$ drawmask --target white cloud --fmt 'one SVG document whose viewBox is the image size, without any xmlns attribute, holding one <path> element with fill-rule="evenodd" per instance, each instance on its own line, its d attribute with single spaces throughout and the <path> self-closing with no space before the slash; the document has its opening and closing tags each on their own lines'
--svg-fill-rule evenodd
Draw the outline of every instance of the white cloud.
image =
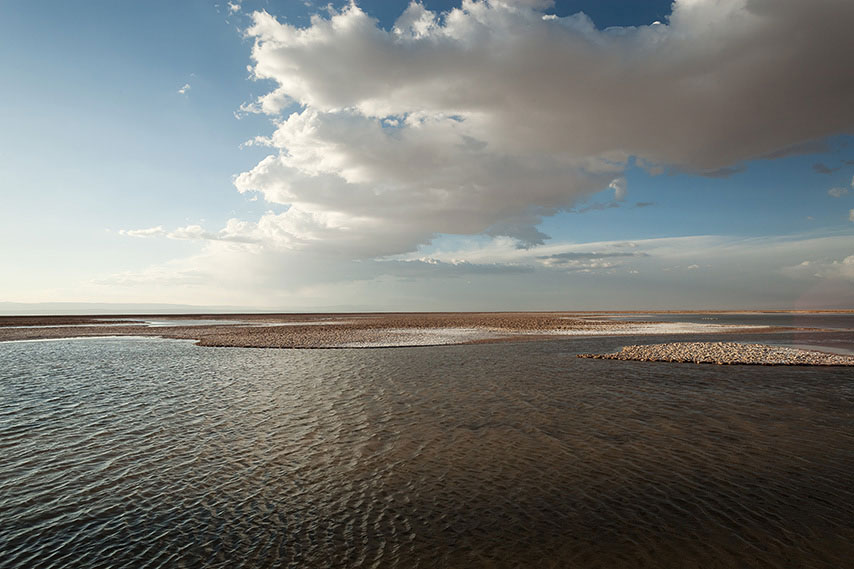
<svg viewBox="0 0 854 569">
<path fill-rule="evenodd" d="M 239 12 L 241 9 L 241 5 L 239 1 L 235 2 L 228 2 L 227 4 L 230 15 Z"/>
<path fill-rule="evenodd" d="M 280 22 L 265 12 L 256 12 L 247 34 L 253 38 L 254 76 L 274 81 L 277 87 L 246 108 L 276 116 L 289 107 L 297 107 L 264 142 L 277 152 L 236 179 L 239 191 L 259 191 L 269 201 L 290 205 L 293 213 L 264 221 L 278 226 L 277 239 L 306 247 L 341 248 L 364 257 L 410 251 L 441 233 L 509 235 L 530 246 L 544 242 L 537 226 L 541 220 L 612 184 L 618 202 L 626 197 L 621 175 L 631 155 L 651 171 L 665 166 L 697 172 L 735 172 L 743 160 L 815 147 L 803 143 L 854 128 L 854 77 L 839 74 L 833 62 L 854 50 L 854 40 L 843 22 L 854 19 L 854 5 L 845 1 L 678 0 L 667 24 L 599 30 L 582 13 L 562 18 L 542 18 L 550 2 L 463 1 L 461 7 L 440 15 L 412 2 L 388 32 L 354 4 L 301 28 Z"/>
<path fill-rule="evenodd" d="M 122 234 L 198 241 L 201 253 L 179 264 L 152 268 L 139 282 L 175 277 L 186 297 L 174 301 L 316 308 L 331 303 L 388 308 L 459 309 L 512 308 L 604 307 L 620 298 L 622 306 L 726 305 L 737 297 L 742 305 L 796 304 L 812 281 L 780 277 L 803 260 L 845 259 L 851 237 L 748 240 L 704 236 L 627 242 L 552 243 L 537 229 L 542 218 L 574 209 L 599 190 L 614 189 L 614 200 L 600 207 L 619 207 L 626 196 L 625 170 L 630 162 L 656 175 L 669 169 L 719 175 L 736 173 L 742 161 L 817 150 L 821 137 L 854 130 L 854 75 L 841 73 L 854 46 L 848 23 L 854 20 L 854 4 L 847 0 L 677 0 L 666 24 L 598 30 L 584 14 L 543 19 L 547 1 L 462 0 L 461 8 L 440 15 L 412 3 L 388 31 L 353 4 L 303 28 L 281 23 L 266 13 L 253 13 L 253 74 L 275 86 L 243 109 L 270 114 L 275 130 L 251 143 L 269 147 L 272 154 L 234 180 L 239 192 L 253 192 L 286 207 L 251 220 L 232 219 L 219 231 L 197 226 L 127 230 Z M 665 269 L 681 267 L 678 281 Z M 854 300 L 850 291 L 837 298 Z"/>
<path fill-rule="evenodd" d="M 322 112 L 349 108 L 369 118 L 420 112 L 458 115 L 483 132 L 507 147 L 599 156 L 604 153 L 629 154 L 697 170 L 712 170 L 850 127 L 854 114 L 846 104 L 853 85 L 826 61 L 838 60 L 853 42 L 844 23 L 854 8 L 841 0 L 758 2 L 740 0 L 675 2 L 670 24 L 598 31 L 583 14 L 543 21 L 536 8 L 515 3 L 468 1 L 442 18 L 416 4 L 411 4 L 390 33 L 378 29 L 374 20 L 354 6 L 303 29 L 279 23 L 266 13 L 256 13 L 249 34 L 257 40 L 253 53 L 256 75 L 280 83 L 276 93 Z M 813 94 L 831 106 L 822 108 L 799 104 L 805 94 Z M 778 121 L 780 108 L 797 114 L 786 121 Z M 771 93 L 763 89 L 777 80 L 783 82 Z M 752 104 L 759 97 L 764 105 Z"/>
<path fill-rule="evenodd" d="M 853 302 L 851 236 L 804 236 L 747 239 L 721 236 L 705 236 L 582 243 L 552 243 L 520 250 L 513 239 L 505 237 L 466 240 L 420 252 L 374 260 L 357 261 L 323 255 L 314 250 L 274 249 L 262 243 L 200 238 L 201 252 L 196 256 L 134 273 L 122 273 L 96 282 L 115 298 L 124 289 L 128 298 L 155 299 L 154 292 L 168 290 L 173 302 L 257 306 L 282 309 L 436 309 L 452 310 L 590 308 L 692 308 L 850 306 Z M 708 270 L 684 270 L 693 264 Z"/>
<path fill-rule="evenodd" d="M 797 278 L 822 279 L 835 279 L 854 282 L 854 254 L 841 259 L 832 259 L 824 258 L 813 261 L 805 261 L 795 266 L 786 267 L 784 271 L 787 275 Z"/>
<path fill-rule="evenodd" d="M 324 113 L 308 109 L 283 121 L 267 143 L 283 149 L 235 179 L 240 192 L 258 190 L 269 201 L 293 206 L 279 222 L 300 216 L 310 225 L 301 225 L 317 236 L 322 229 L 323 239 L 308 239 L 322 246 L 351 248 L 357 240 L 364 256 L 408 251 L 432 238 L 435 233 L 478 234 L 508 234 L 534 244 L 544 238 L 533 229 L 542 217 L 570 207 L 576 197 L 602 189 L 612 180 L 617 166 L 602 160 L 569 158 L 527 153 L 506 154 L 488 151 L 482 142 L 468 135 L 465 123 L 445 116 L 410 115 L 404 118 L 405 128 L 384 128 L 380 121 L 348 111 Z M 292 241 L 304 241 L 306 236 L 299 233 L 291 234 Z M 299 228 L 289 225 L 283 232 Z"/>
<path fill-rule="evenodd" d="M 854 222 L 854 209 L 850 209 L 852 210 L 849 210 L 849 221 L 850 221 Z"/>
<path fill-rule="evenodd" d="M 165 230 L 162 226 L 133 230 L 119 230 L 119 234 L 132 237 L 146 238 L 153 237 L 165 237 L 170 239 L 185 240 L 227 241 L 239 243 L 257 243 L 260 239 L 257 232 L 249 229 L 253 225 L 233 219 L 227 223 L 225 228 L 216 233 L 208 232 L 198 225 L 190 225 L 170 231 Z"/>
<path fill-rule="evenodd" d="M 848 188 L 840 187 L 834 187 L 829 189 L 827 193 L 832 197 L 839 198 L 843 196 L 848 193 Z"/>
<path fill-rule="evenodd" d="M 180 94 L 184 95 L 188 93 L 191 88 L 191 86 L 189 83 L 185 83 L 177 92 Z"/>
<path fill-rule="evenodd" d="M 134 237 L 141 237 L 143 238 L 148 237 L 165 236 L 168 232 L 161 226 L 157 226 L 149 228 L 133 230 L 119 230 L 119 234 Z"/>
<path fill-rule="evenodd" d="M 614 190 L 614 201 L 624 201 L 626 197 L 627 191 L 627 182 L 625 177 L 620 177 L 611 181 L 608 187 Z"/>
</svg>

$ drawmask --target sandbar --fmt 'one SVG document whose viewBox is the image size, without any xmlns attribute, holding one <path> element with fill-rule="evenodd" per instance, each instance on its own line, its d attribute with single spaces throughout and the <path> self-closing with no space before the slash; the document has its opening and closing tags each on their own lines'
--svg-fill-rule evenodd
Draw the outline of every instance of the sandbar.
<svg viewBox="0 0 854 569">
<path fill-rule="evenodd" d="M 571 336 L 593 336 L 771 332 L 788 329 L 761 326 L 649 321 L 624 321 L 617 319 L 604 319 L 591 313 L 559 312 L 451 312 L 445 313 L 362 313 L 161 315 L 27 316 L 0 317 L 0 341 L 116 336 L 144 336 L 195 340 L 198 345 L 213 347 L 301 348 L 352 348 L 395 347 L 520 341 Z"/>
<path fill-rule="evenodd" d="M 854 366 L 854 356 L 828 353 L 819 351 L 763 344 L 754 344 L 730 342 L 685 342 L 644 345 L 632 345 L 623 347 L 619 352 L 604 354 L 578 354 L 579 358 L 686 363 L 729 365 L 837 366 Z"/>
</svg>

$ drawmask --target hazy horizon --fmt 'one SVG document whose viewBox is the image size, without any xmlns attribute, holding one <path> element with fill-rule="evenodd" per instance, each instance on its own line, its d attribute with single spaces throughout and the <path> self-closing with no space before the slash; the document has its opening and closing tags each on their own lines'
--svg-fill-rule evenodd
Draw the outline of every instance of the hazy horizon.
<svg viewBox="0 0 854 569">
<path fill-rule="evenodd" d="M 495 312 L 526 312 L 631 313 L 671 313 L 764 312 L 808 312 L 849 313 L 854 309 L 843 307 L 820 308 L 810 307 L 795 308 L 755 307 L 720 307 L 708 308 L 682 307 L 588 308 L 578 308 L 566 307 L 522 310 L 516 309 L 492 310 L 487 309 L 453 310 L 408 310 L 404 308 L 381 308 L 365 306 L 320 306 L 310 310 L 297 310 L 284 307 L 267 307 L 215 306 L 170 304 L 120 303 L 83 303 L 67 302 L 21 303 L 0 302 L 0 317 L 33 316 L 99 316 L 167 315 L 265 314 L 312 314 L 335 313 L 388 313 Z"/>
</svg>

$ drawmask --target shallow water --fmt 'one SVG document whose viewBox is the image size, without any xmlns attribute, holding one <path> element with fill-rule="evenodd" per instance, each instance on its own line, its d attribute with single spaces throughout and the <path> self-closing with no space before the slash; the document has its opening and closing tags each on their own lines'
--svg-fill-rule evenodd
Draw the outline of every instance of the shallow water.
<svg viewBox="0 0 854 569">
<path fill-rule="evenodd" d="M 809 328 L 818 328 L 843 331 L 854 331 L 854 314 L 850 313 L 646 313 L 644 314 L 620 314 L 611 316 L 612 319 L 635 321 L 642 321 L 651 320 L 669 322 L 690 322 L 726 325 L 775 326 Z"/>
<path fill-rule="evenodd" d="M 608 351 L 650 339 L 622 337 L 483 345 L 364 350 L 269 350 L 195 347 L 191 342 L 132 338 L 0 344 L 0 567 L 258 567 L 844 567 L 854 556 L 854 381 L 850 369 L 701 366 L 577 359 L 575 353 Z M 656 337 L 654 342 L 691 339 Z"/>
<path fill-rule="evenodd" d="M 127 326 L 170 327 L 206 326 L 215 325 L 246 325 L 251 323 L 246 321 L 238 320 L 208 319 L 174 319 L 165 318 L 161 319 L 148 319 L 138 320 L 116 319 L 98 319 L 100 322 L 95 322 L 68 324 L 36 324 L 9 326 L 3 327 L 9 329 L 59 328 L 77 328 Z"/>
</svg>

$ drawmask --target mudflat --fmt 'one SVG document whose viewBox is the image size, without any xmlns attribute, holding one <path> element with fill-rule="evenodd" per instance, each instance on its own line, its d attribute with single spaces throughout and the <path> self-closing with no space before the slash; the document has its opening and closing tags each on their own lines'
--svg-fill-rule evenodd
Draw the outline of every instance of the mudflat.
<svg viewBox="0 0 854 569">
<path fill-rule="evenodd" d="M 634 335 L 680 333 L 770 332 L 773 328 L 765 326 L 677 323 L 650 321 L 624 321 L 614 318 L 614 313 L 536 312 L 447 312 L 443 313 L 359 313 L 116 315 L 66 316 L 16 316 L 0 317 L 0 341 L 115 336 L 147 336 L 194 340 L 202 346 L 284 348 L 314 348 L 375 347 L 455 344 L 513 341 L 577 335 Z"/>
</svg>

